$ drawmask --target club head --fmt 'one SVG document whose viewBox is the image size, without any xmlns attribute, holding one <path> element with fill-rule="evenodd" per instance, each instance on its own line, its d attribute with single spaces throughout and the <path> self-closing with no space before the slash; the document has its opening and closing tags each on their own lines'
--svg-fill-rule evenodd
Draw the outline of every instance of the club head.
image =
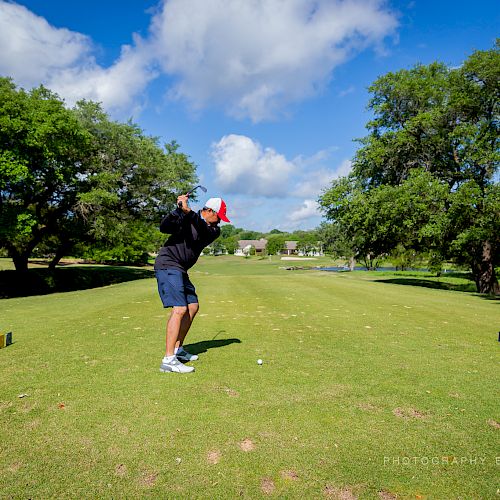
<svg viewBox="0 0 500 500">
<path fill-rule="evenodd" d="M 205 193 L 207 192 L 207 190 L 204 186 L 200 185 L 199 185 L 191 189 L 187 194 L 189 195 L 195 191 L 195 190 L 200 189 Z"/>
<path fill-rule="evenodd" d="M 200 189 L 205 193 L 207 192 L 207 188 L 201 185 L 197 185 L 197 186 L 190 190 L 187 194 L 187 196 L 190 196 L 195 190 Z M 182 203 L 179 202 L 178 205 L 180 208 L 182 205 Z"/>
</svg>

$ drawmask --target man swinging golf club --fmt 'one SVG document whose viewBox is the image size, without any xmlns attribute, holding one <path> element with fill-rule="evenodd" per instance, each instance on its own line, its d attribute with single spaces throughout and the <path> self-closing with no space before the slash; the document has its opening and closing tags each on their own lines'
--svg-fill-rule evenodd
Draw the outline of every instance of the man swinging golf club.
<svg viewBox="0 0 500 500">
<path fill-rule="evenodd" d="M 160 367 L 160 371 L 165 372 L 188 373 L 194 371 L 194 367 L 184 365 L 183 362 L 195 361 L 199 356 L 187 352 L 183 346 L 184 341 L 199 308 L 198 299 L 195 289 L 188 276 L 187 271 L 195 264 L 203 249 L 214 241 L 220 234 L 219 221 L 230 222 L 226 215 L 226 203 L 220 198 L 210 198 L 205 204 L 201 211 L 195 213 L 188 205 L 188 197 L 191 192 L 177 197 L 178 207 L 164 218 L 160 225 L 160 232 L 171 234 L 161 249 L 155 261 L 155 274 L 157 279 L 159 295 L 165 308 L 173 307 L 167 323 L 166 332 L 166 352 Z"/>
</svg>

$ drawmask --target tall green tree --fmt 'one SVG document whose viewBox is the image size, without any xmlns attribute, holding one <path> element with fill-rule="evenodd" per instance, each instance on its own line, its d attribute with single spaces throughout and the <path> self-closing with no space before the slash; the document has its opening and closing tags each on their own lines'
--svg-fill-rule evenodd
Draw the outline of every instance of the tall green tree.
<svg viewBox="0 0 500 500">
<path fill-rule="evenodd" d="M 195 166 L 184 153 L 179 152 L 179 145 L 173 141 L 161 148 L 157 138 L 147 136 L 136 124 L 112 122 L 97 103 L 83 101 L 78 103 L 74 111 L 83 127 L 92 135 L 92 154 L 85 160 L 86 174 L 81 180 L 81 188 L 75 206 L 75 213 L 88 224 L 88 243 L 85 255 L 98 260 L 117 260 L 127 262 L 140 261 L 147 253 L 157 249 L 163 239 L 156 229 L 161 217 L 175 206 L 176 197 L 179 192 L 184 192 L 196 181 Z"/>
<path fill-rule="evenodd" d="M 353 270 L 355 266 L 355 258 L 359 253 L 358 249 L 356 248 L 352 239 L 347 237 L 344 228 L 337 222 L 334 223 L 322 222 L 317 231 L 319 239 L 322 241 L 325 253 L 337 258 L 348 259 Z"/>
<path fill-rule="evenodd" d="M 267 245 L 267 253 L 270 255 L 275 255 L 280 253 L 285 247 L 285 242 L 287 238 L 285 233 L 271 233 L 265 238 L 268 240 Z"/>
<path fill-rule="evenodd" d="M 328 217 L 342 228 L 347 238 L 352 239 L 360 254 L 382 255 L 401 245 L 407 248 L 431 250 L 434 254 L 470 267 L 478 290 L 483 293 L 499 293 L 495 267 L 499 264 L 500 234 L 500 217 L 498 192 L 500 83 L 500 46 L 498 42 L 493 49 L 473 53 L 461 68 L 451 69 L 438 63 L 383 75 L 370 88 L 373 96 L 368 105 L 375 117 L 367 126 L 369 133 L 362 141 L 353 161 L 353 170 L 349 178 L 337 180 L 320 198 L 320 203 Z"/>
<path fill-rule="evenodd" d="M 18 89 L 9 78 L 0 80 L 0 246 L 7 249 L 18 271 L 27 270 L 28 258 L 38 244 L 55 255 L 53 266 L 63 254 L 77 246 L 83 251 L 108 260 L 132 261 L 159 246 L 159 234 L 156 228 L 162 214 L 174 207 L 176 192 L 183 191 L 196 180 L 195 167 L 186 156 L 178 151 L 178 145 L 173 143 L 160 147 L 156 138 L 146 136 L 139 127 L 131 123 L 112 122 L 97 103 L 81 102 L 73 109 L 67 109 L 59 97 L 43 87 L 27 91 Z"/>
<path fill-rule="evenodd" d="M 91 137 L 80 125 L 75 115 L 67 109 L 57 96 L 43 87 L 27 92 L 17 88 L 10 79 L 0 77 L 0 246 L 6 248 L 14 263 L 17 270 L 26 270 L 29 256 L 38 243 L 46 236 L 57 231 L 60 219 L 72 209 L 77 193 L 78 175 L 83 173 L 81 159 L 87 155 L 90 149 Z"/>
</svg>

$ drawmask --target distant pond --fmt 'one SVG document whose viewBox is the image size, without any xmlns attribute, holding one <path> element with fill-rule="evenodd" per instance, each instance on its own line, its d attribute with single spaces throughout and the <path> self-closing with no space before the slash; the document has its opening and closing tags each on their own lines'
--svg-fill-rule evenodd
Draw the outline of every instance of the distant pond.
<svg viewBox="0 0 500 500">
<path fill-rule="evenodd" d="M 339 272 L 350 271 L 350 268 L 347 266 L 335 266 L 331 267 L 317 267 L 313 269 L 318 270 L 334 272 Z M 397 267 L 379 267 L 372 270 L 376 271 L 398 271 Z M 409 268 L 404 271 L 417 271 L 428 272 L 428 269 L 424 268 Z M 357 266 L 353 269 L 356 271 L 365 271 L 369 270 L 365 267 Z M 443 272 L 447 272 L 446 270 Z"/>
</svg>

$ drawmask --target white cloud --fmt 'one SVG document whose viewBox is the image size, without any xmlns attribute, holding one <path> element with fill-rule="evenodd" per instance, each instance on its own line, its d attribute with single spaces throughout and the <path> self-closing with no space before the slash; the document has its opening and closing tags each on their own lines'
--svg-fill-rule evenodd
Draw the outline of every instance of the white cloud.
<svg viewBox="0 0 500 500">
<path fill-rule="evenodd" d="M 151 80 L 155 78 L 157 74 L 150 66 L 142 51 L 136 47 L 122 46 L 120 58 L 109 68 L 103 68 L 93 63 L 82 67 L 67 68 L 56 73 L 49 82 L 49 86 L 67 99 L 72 104 L 79 99 L 84 98 L 104 103 L 108 109 L 123 109 L 132 106 L 138 108 L 137 98 Z"/>
<path fill-rule="evenodd" d="M 228 215 L 233 225 L 247 229 L 262 232 L 267 232 L 275 228 L 284 231 L 291 231 L 299 229 L 311 229 L 318 226 L 321 220 L 321 214 L 314 207 L 315 202 L 311 200 L 298 200 L 291 198 L 256 198 L 251 196 L 239 195 L 234 195 L 223 198 L 228 202 Z"/>
<path fill-rule="evenodd" d="M 273 148 L 263 148 L 260 144 L 245 136 L 232 134 L 223 137 L 219 142 L 212 145 L 212 157 L 215 163 L 217 185 L 227 193 L 243 193 L 258 196 L 285 196 L 288 192 L 289 178 L 295 169 L 294 164 L 286 159 L 284 155 L 277 153 Z"/>
<path fill-rule="evenodd" d="M 323 190 L 329 186 L 332 180 L 348 174 L 351 168 L 351 161 L 345 159 L 335 169 L 329 166 L 331 153 L 338 148 L 334 147 L 321 150 L 309 157 L 302 155 L 290 160 L 271 147 L 264 147 L 258 142 L 247 136 L 231 134 L 223 137 L 219 142 L 212 144 L 211 155 L 215 165 L 215 180 L 220 189 L 230 194 L 241 194 L 257 196 L 280 197 L 317 198 Z"/>
<path fill-rule="evenodd" d="M 346 176 L 351 172 L 352 166 L 352 161 L 348 159 L 346 159 L 341 162 L 340 166 L 336 169 L 336 177 L 342 177 Z"/>
<path fill-rule="evenodd" d="M 369 46 L 380 48 L 385 37 L 393 33 L 397 25 L 396 16 L 385 7 L 385 0 L 288 0 L 283 2 L 238 0 L 163 0 L 153 14 L 148 35 L 144 40 L 135 35 L 134 44 L 122 46 L 120 58 L 106 69 L 95 62 L 93 42 L 88 36 L 50 25 L 46 20 L 17 4 L 0 0 L 0 73 L 11 76 L 21 85 L 29 87 L 43 83 L 72 102 L 81 97 L 101 101 L 108 108 L 125 108 L 135 105 L 150 81 L 162 72 L 171 78 L 167 94 L 189 104 L 192 109 L 199 110 L 212 106 L 221 107 L 233 116 L 258 121 L 275 118 L 286 112 L 288 105 L 316 94 L 328 83 L 335 68 L 357 52 Z"/>
<path fill-rule="evenodd" d="M 338 94 L 338 97 L 342 98 L 354 92 L 355 91 L 355 87 L 352 85 L 351 85 L 345 89 L 341 90 Z"/>
<path fill-rule="evenodd" d="M 317 198 L 322 191 L 329 186 L 334 179 L 345 176 L 350 172 L 351 166 L 351 161 L 347 159 L 342 161 L 336 168 L 331 168 L 322 164 L 329 156 L 322 158 L 318 158 L 318 161 L 309 161 L 307 166 L 301 169 L 301 173 L 296 183 L 295 188 L 291 193 L 297 197 L 312 197 Z M 319 155 L 317 154 L 310 158 L 314 160 Z"/>
<path fill-rule="evenodd" d="M 308 168 L 311 166 L 316 166 L 320 163 L 330 158 L 331 154 L 339 149 L 337 146 L 333 146 L 321 150 L 317 152 L 310 156 L 299 155 L 293 159 L 294 163 L 300 168 Z"/>
<path fill-rule="evenodd" d="M 288 214 L 286 218 L 289 223 L 298 223 L 310 218 L 320 216 L 319 206 L 317 202 L 313 200 L 307 199 L 302 203 L 302 205 L 294 209 Z"/>
<path fill-rule="evenodd" d="M 328 186 L 334 178 L 338 177 L 335 171 L 325 168 L 321 168 L 305 172 L 303 176 L 296 182 L 296 187 L 293 191 L 293 195 L 299 197 L 316 197 L 320 195 L 321 190 Z"/>
<path fill-rule="evenodd" d="M 36 15 L 23 6 L 0 0 L 0 45 L 2 49 L 0 56 L 0 74 L 13 77 L 16 83 L 27 88 L 37 86 L 42 83 L 59 94 L 72 104 L 79 99 L 85 98 L 103 102 L 108 109 L 125 108 L 134 104 L 137 97 L 156 74 L 150 69 L 151 61 L 140 37 L 135 37 L 133 46 L 122 45 L 120 58 L 108 68 L 103 68 L 97 64 L 92 54 L 94 47 L 91 39 L 85 35 L 65 29 L 52 26 L 43 18 Z"/>
<path fill-rule="evenodd" d="M 153 19 L 151 44 L 163 71 L 178 78 L 169 95 L 187 101 L 194 110 L 214 105 L 223 106 L 232 116 L 249 117 L 255 122 L 276 117 L 290 104 L 316 94 L 330 79 L 333 70 L 356 52 L 370 46 L 380 47 L 384 38 L 395 30 L 397 23 L 395 15 L 385 8 L 385 0 L 348 0 L 343 2 L 327 0 L 288 0 L 284 2 L 236 0 L 171 0 L 164 2 L 163 10 Z"/>
<path fill-rule="evenodd" d="M 49 79 L 52 72 L 80 63 L 89 57 L 92 47 L 92 41 L 87 36 L 64 29 L 58 29 L 50 26 L 44 18 L 37 16 L 21 5 L 0 1 L 0 45 L 2 49 L 0 59 L 0 73 L 7 76 L 11 75 L 27 85 L 32 86 Z"/>
</svg>

